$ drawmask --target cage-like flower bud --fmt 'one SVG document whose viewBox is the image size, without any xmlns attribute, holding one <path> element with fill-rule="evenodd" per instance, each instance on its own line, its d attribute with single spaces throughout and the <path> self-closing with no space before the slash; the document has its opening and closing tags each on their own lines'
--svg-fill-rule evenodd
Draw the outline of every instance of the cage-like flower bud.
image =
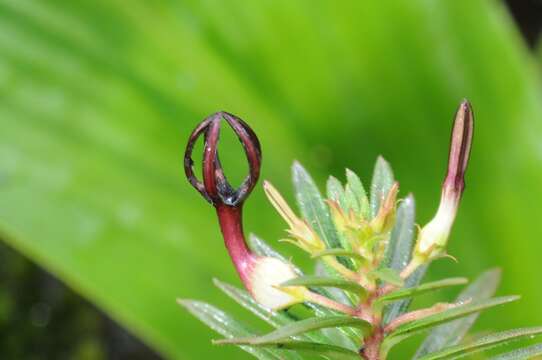
<svg viewBox="0 0 542 360">
<path fill-rule="evenodd" d="M 421 230 L 418 237 L 414 255 L 420 262 L 425 262 L 444 255 L 447 242 L 457 211 L 461 197 L 465 187 L 464 178 L 469 158 L 473 132 L 473 113 L 469 102 L 465 100 L 460 105 L 455 117 L 451 138 L 447 175 L 442 186 L 440 205 L 434 218 L 426 225 Z"/>
<path fill-rule="evenodd" d="M 272 309 L 279 309 L 303 301 L 304 287 L 296 287 L 290 288 L 286 291 L 276 288 L 281 284 L 297 276 L 291 264 L 275 258 L 259 256 L 253 253 L 247 246 L 242 225 L 242 210 L 244 202 L 254 187 L 259 177 L 261 161 L 261 152 L 259 140 L 253 131 L 244 121 L 233 115 L 225 112 L 219 112 L 210 116 L 197 126 L 190 136 L 186 149 L 184 160 L 185 172 L 190 183 L 215 207 L 226 247 L 242 282 L 254 298 L 262 305 Z M 229 124 L 243 145 L 249 165 L 249 174 L 238 189 L 234 189 L 228 182 L 219 161 L 218 146 L 221 124 L 224 119 Z M 204 138 L 203 171 L 203 182 L 198 180 L 193 173 L 192 151 L 195 143 L 202 134 Z"/>
</svg>

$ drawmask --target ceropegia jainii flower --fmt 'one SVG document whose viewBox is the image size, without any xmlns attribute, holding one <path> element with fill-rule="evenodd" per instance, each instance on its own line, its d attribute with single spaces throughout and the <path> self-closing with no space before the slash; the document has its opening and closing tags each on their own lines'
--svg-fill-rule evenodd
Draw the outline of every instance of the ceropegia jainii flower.
<svg viewBox="0 0 542 360">
<path fill-rule="evenodd" d="M 455 219 L 461 197 L 463 193 L 465 185 L 464 178 L 469 158 L 473 132 L 473 115 L 471 107 L 468 101 L 463 101 L 460 105 L 455 117 L 451 138 L 447 173 L 442 186 L 440 205 L 434 218 L 426 225 L 421 230 L 418 237 L 414 255 L 416 260 L 422 263 L 445 254 L 445 249 L 452 225 Z"/>
<path fill-rule="evenodd" d="M 190 136 L 185 152 L 184 166 L 187 177 L 192 185 L 215 207 L 226 247 L 242 282 L 255 299 L 263 305 L 275 309 L 284 307 L 302 301 L 305 288 L 301 287 L 291 287 L 281 290 L 277 289 L 278 285 L 297 276 L 292 265 L 272 257 L 257 256 L 248 248 L 244 235 L 242 223 L 242 210 L 244 202 L 256 184 L 260 174 L 261 158 L 261 150 L 258 138 L 249 126 L 243 121 L 234 115 L 224 112 L 219 112 L 210 116 L 197 126 Z M 219 160 L 218 147 L 221 125 L 224 120 L 229 124 L 243 145 L 249 165 L 249 174 L 237 190 L 228 183 Z M 193 172 L 193 166 L 192 153 L 195 142 L 202 134 L 204 138 L 204 145 L 202 182 L 197 179 Z"/>
<path fill-rule="evenodd" d="M 227 338 L 214 343 L 238 345 L 260 358 L 303 358 L 303 353 L 291 354 L 296 350 L 310 350 L 331 358 L 362 358 L 368 360 L 384 360 L 393 345 L 425 329 L 436 327 L 417 352 L 416 359 L 436 359 L 463 356 L 514 338 L 542 334 L 542 328 L 521 329 L 495 334 L 464 344 L 457 344 L 472 323 L 471 314 L 512 301 L 518 297 L 490 298 L 495 291 L 499 276 L 499 271 L 488 271 L 462 292 L 455 302 L 435 304 L 426 308 L 409 309 L 409 298 L 437 289 L 467 283 L 465 278 L 451 278 L 420 285 L 422 270 L 409 277 L 419 266 L 445 254 L 445 247 L 464 187 L 464 178 L 472 137 L 472 111 L 465 101 L 459 108 L 452 133 L 448 171 L 442 189 L 441 203 L 436 215 L 419 233 L 413 250 L 412 239 L 415 229 L 414 198 L 410 196 L 397 207 L 398 185 L 387 162 L 379 157 L 373 175 L 370 198 L 366 194 L 360 179 L 351 171 L 347 171 L 345 186 L 331 176 L 327 185 L 328 199 L 324 200 L 306 170 L 298 163 L 294 168 L 294 180 L 299 207 L 303 216 L 296 215 L 276 189 L 266 182 L 264 189 L 270 201 L 288 225 L 289 241 L 308 252 L 312 258 L 322 260 L 315 275 L 305 276 L 263 241 L 250 239 L 257 252 L 274 257 L 257 256 L 250 251 L 245 242 L 241 221 L 242 204 L 258 179 L 261 154 L 257 138 L 247 125 L 231 114 L 217 113 L 206 120 L 192 133 L 185 158 L 185 168 L 190 181 L 217 210 L 227 249 L 244 284 L 257 302 L 269 308 L 279 309 L 298 302 L 306 302 L 300 315 L 294 308 L 285 313 L 260 308 L 244 291 L 217 281 L 217 286 L 236 301 L 279 329 L 262 336 L 255 335 L 225 313 L 209 305 L 197 301 L 183 300 L 179 303 Z M 249 162 L 250 173 L 239 189 L 233 189 L 227 182 L 219 163 L 217 147 L 221 121 L 228 122 L 242 142 Z M 193 176 L 190 156 L 195 139 L 203 134 L 205 139 L 202 183 Z M 338 327 L 355 327 L 361 330 L 344 331 Z M 533 354 L 538 350 L 526 349 L 521 354 Z M 336 326 L 328 333 L 317 330 Z"/>
</svg>

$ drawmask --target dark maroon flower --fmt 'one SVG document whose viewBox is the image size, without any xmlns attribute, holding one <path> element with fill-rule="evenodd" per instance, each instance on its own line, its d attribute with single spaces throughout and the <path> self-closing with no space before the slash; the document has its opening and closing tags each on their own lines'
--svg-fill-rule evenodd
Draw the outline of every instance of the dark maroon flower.
<svg viewBox="0 0 542 360">
<path fill-rule="evenodd" d="M 276 286 L 295 277 L 296 274 L 292 266 L 276 258 L 259 256 L 251 252 L 246 243 L 243 231 L 242 220 L 242 209 L 244 203 L 256 184 L 260 174 L 261 158 L 261 148 L 258 138 L 249 126 L 241 119 L 226 112 L 219 112 L 210 116 L 197 126 L 190 136 L 185 152 L 184 163 L 185 172 L 189 181 L 215 208 L 217 212 L 220 226 L 228 252 L 241 279 L 245 286 L 257 301 L 270 308 L 281 308 L 303 300 L 301 295 L 304 288 L 290 288 L 286 291 L 277 290 Z M 224 121 L 231 127 L 243 146 L 249 165 L 249 173 L 237 190 L 228 183 L 219 159 L 218 146 L 220 136 L 221 126 Z M 192 154 L 194 145 L 198 138 L 204 135 L 203 172 L 201 181 L 194 176 Z"/>
</svg>

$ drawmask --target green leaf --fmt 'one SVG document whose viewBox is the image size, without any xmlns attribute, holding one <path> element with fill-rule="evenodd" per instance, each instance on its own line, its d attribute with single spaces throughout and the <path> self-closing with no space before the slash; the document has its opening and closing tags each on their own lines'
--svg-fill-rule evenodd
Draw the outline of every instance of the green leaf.
<svg viewBox="0 0 542 360">
<path fill-rule="evenodd" d="M 338 203 L 340 207 L 343 212 L 348 213 L 349 210 L 345 193 L 345 191 L 342 185 L 339 180 L 332 176 L 331 175 L 328 179 L 326 186 L 327 196 L 330 199 Z M 340 231 L 335 226 L 335 229 L 337 236 L 342 248 L 347 249 L 351 249 L 351 246 L 346 236 Z M 334 222 L 333 218 L 332 220 L 333 224 Z"/>
<path fill-rule="evenodd" d="M 339 238 L 328 208 L 323 200 L 319 191 L 313 180 L 304 168 L 296 160 L 292 167 L 292 174 L 297 202 L 303 216 L 324 242 L 328 248 L 336 248 L 341 247 L 341 242 Z M 352 260 L 339 257 L 339 261 L 350 268 L 353 268 Z"/>
<path fill-rule="evenodd" d="M 373 175 L 371 186 L 371 194 L 370 198 L 371 212 L 372 217 L 376 216 L 380 208 L 381 204 L 386 197 L 394 182 L 394 178 L 392 170 L 389 164 L 383 157 L 379 156 L 377 159 L 374 170 Z"/>
<path fill-rule="evenodd" d="M 336 249 L 327 249 L 320 252 L 314 253 L 311 257 L 315 259 L 318 258 L 326 256 L 340 256 L 347 257 L 360 260 L 366 260 L 360 254 L 352 251 L 338 248 L 334 248 Z"/>
<path fill-rule="evenodd" d="M 247 291 L 235 287 L 229 284 L 222 282 L 217 279 L 214 279 L 214 284 L 227 295 L 237 302 L 239 304 L 254 314 L 274 327 L 278 328 L 287 324 L 297 321 L 297 319 L 285 311 L 273 311 L 266 308 L 257 303 Z M 328 340 L 326 337 L 318 333 L 314 332 L 305 334 L 299 336 L 300 339 L 307 339 L 313 341 L 318 341 L 320 342 Z"/>
<path fill-rule="evenodd" d="M 328 179 L 326 186 L 326 193 L 328 198 L 337 202 L 343 211 L 347 211 L 347 206 L 345 194 L 345 191 L 341 183 L 336 177 L 330 176 Z"/>
<path fill-rule="evenodd" d="M 250 249 L 260 256 L 265 256 L 277 258 L 285 262 L 290 263 L 290 261 L 285 257 L 272 248 L 268 243 L 251 232 L 247 241 Z M 300 272 L 300 270 L 296 268 L 296 271 Z"/>
<path fill-rule="evenodd" d="M 301 276 L 279 284 L 283 287 L 294 286 L 321 287 L 332 287 L 341 289 L 353 292 L 357 294 L 364 294 L 365 290 L 362 286 L 357 283 L 349 281 L 336 277 L 314 276 Z"/>
<path fill-rule="evenodd" d="M 516 349 L 515 350 L 492 357 L 488 360 L 525 360 L 533 358 L 533 359 L 537 356 L 542 356 L 542 344 L 536 344 L 527 347 Z"/>
<path fill-rule="evenodd" d="M 446 348 L 438 352 L 426 355 L 420 358 L 421 360 L 456 359 L 462 357 L 471 355 L 478 352 L 484 351 L 527 337 L 531 337 L 542 334 L 542 327 L 535 327 L 533 328 L 528 328 L 509 330 L 484 336 L 474 341 Z"/>
<path fill-rule="evenodd" d="M 381 280 L 390 284 L 398 286 L 402 286 L 404 285 L 404 281 L 403 280 L 400 276 L 394 269 L 388 268 L 380 268 L 371 272 L 370 274 Z"/>
<path fill-rule="evenodd" d="M 307 220 L 309 224 L 324 241 L 328 248 L 335 248 L 340 246 L 335 228 L 330 216 L 329 210 L 324 202 L 318 189 L 311 177 L 303 167 L 298 162 L 294 162 L 292 169 L 292 173 L 297 202 L 303 216 Z"/>
<path fill-rule="evenodd" d="M 395 345 L 413 335 L 443 323 L 475 313 L 477 313 L 483 310 L 497 306 L 517 300 L 519 296 L 504 296 L 483 301 L 473 302 L 455 307 L 420 319 L 409 322 L 399 326 L 386 338 L 382 344 L 382 352 L 385 354 Z"/>
<path fill-rule="evenodd" d="M 442 280 L 436 281 L 423 284 L 415 287 L 399 289 L 381 297 L 376 301 L 379 303 L 383 303 L 395 301 L 406 298 L 417 296 L 424 294 L 428 292 L 435 291 L 447 287 L 461 285 L 465 284 L 469 281 L 465 278 L 450 278 Z"/>
<path fill-rule="evenodd" d="M 407 265 L 411 258 L 414 240 L 415 228 L 415 201 L 413 195 L 409 194 L 405 199 L 401 201 L 398 207 L 396 215 L 396 222 L 390 236 L 389 245 L 388 245 L 385 258 L 381 264 L 385 267 L 389 267 L 399 272 Z"/>
<path fill-rule="evenodd" d="M 459 343 L 467 333 L 477 319 L 479 314 L 474 314 L 442 325 L 432 330 L 419 348 L 415 356 L 417 358 L 426 354 L 438 351 L 445 347 L 455 345 Z M 478 277 L 458 295 L 456 302 L 475 301 L 483 301 L 492 297 L 495 293 L 500 282 L 501 277 L 501 273 L 500 269 L 491 269 L 483 273 Z"/>
<path fill-rule="evenodd" d="M 277 328 L 286 324 L 296 321 L 296 319 L 291 317 L 283 311 L 273 311 L 266 308 L 257 303 L 247 291 L 238 288 L 234 286 L 221 281 L 217 279 L 213 279 L 214 284 L 227 295 L 239 304 L 254 314 L 274 327 Z"/>
<path fill-rule="evenodd" d="M 318 343 L 297 341 L 283 341 L 283 342 L 260 344 L 262 345 L 254 345 L 254 347 L 259 347 L 288 350 L 293 350 L 297 352 L 312 354 L 332 360 L 354 360 L 359 359 L 359 355 L 357 352 L 338 346 Z"/>
<path fill-rule="evenodd" d="M 370 207 L 366 192 L 359 177 L 355 173 L 349 169 L 346 169 L 346 176 L 347 182 L 345 191 L 346 197 L 346 201 L 354 211 L 365 219 L 370 219 Z"/>
<path fill-rule="evenodd" d="M 328 316 L 326 317 L 316 317 L 303 320 L 288 324 L 272 332 L 262 336 L 228 339 L 223 339 L 215 341 L 216 344 L 237 344 L 258 345 L 270 343 L 275 343 L 279 341 L 311 331 L 327 328 L 344 327 L 356 327 L 365 330 L 369 330 L 371 326 L 368 322 L 358 318 L 343 316 Z"/>
<path fill-rule="evenodd" d="M 222 335 L 228 338 L 232 338 L 252 335 L 252 330 L 249 329 L 244 325 L 240 323 L 227 314 L 211 305 L 203 302 L 191 300 L 179 299 L 178 303 L 213 330 Z M 249 353 L 262 360 L 275 359 L 280 359 L 275 351 L 268 349 L 257 349 L 252 347 L 240 346 L 240 348 Z"/>
<path fill-rule="evenodd" d="M 447 310 L 401 325 L 390 334 L 387 340 L 394 344 L 412 335 L 443 323 L 475 313 L 514 301 L 518 300 L 519 296 L 504 296 L 482 301 L 473 302 L 457 306 Z"/>
</svg>

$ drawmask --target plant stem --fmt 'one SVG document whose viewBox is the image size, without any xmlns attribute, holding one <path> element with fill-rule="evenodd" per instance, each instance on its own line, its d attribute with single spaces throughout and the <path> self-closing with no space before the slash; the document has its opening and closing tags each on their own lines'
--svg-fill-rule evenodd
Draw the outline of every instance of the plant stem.
<svg viewBox="0 0 542 360">
<path fill-rule="evenodd" d="M 398 327 L 403 324 L 416 320 L 441 312 L 451 308 L 455 306 L 455 304 L 443 303 L 439 303 L 429 308 L 422 309 L 409 312 L 400 316 L 387 325 L 385 329 L 386 332 L 390 332 L 394 331 Z"/>
<path fill-rule="evenodd" d="M 307 291 L 305 295 L 305 299 L 310 302 L 312 302 L 323 306 L 340 312 L 351 316 L 355 316 L 357 314 L 357 310 L 347 305 L 342 304 L 319 294 L 315 293 L 311 291 Z"/>
<path fill-rule="evenodd" d="M 380 351 L 381 344 L 384 338 L 384 333 L 380 325 L 373 333 L 371 336 L 365 339 L 364 347 L 359 352 L 361 358 L 367 360 L 381 360 Z"/>
</svg>

